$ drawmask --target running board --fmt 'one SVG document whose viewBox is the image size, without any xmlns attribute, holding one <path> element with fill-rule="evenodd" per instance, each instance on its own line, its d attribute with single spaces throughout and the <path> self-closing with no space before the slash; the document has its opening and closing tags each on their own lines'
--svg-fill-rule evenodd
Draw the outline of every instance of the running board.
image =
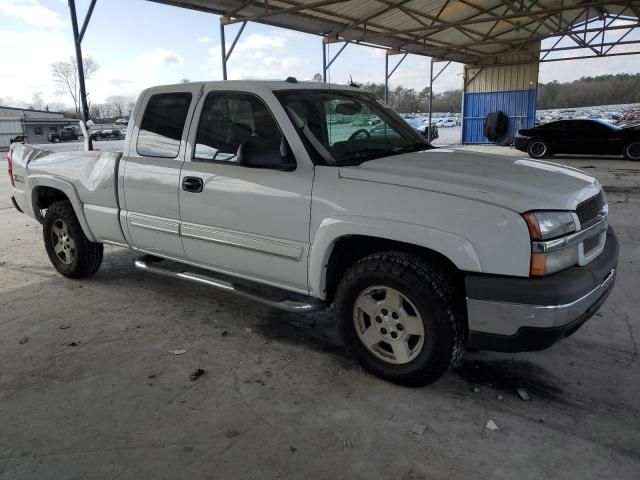
<svg viewBox="0 0 640 480">
<path fill-rule="evenodd" d="M 151 255 L 145 255 L 135 260 L 134 264 L 137 269 L 165 276 L 189 281 L 205 285 L 241 296 L 284 311 L 296 313 L 307 313 L 319 310 L 326 307 L 326 303 L 318 299 L 297 294 L 273 287 L 254 284 L 248 282 L 239 281 L 233 277 L 182 264 Z"/>
</svg>

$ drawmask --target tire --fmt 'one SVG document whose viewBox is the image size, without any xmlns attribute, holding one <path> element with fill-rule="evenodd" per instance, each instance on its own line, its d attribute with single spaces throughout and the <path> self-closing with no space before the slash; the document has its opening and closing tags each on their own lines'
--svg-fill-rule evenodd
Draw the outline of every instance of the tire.
<svg viewBox="0 0 640 480">
<path fill-rule="evenodd" d="M 549 155 L 549 148 L 547 142 L 542 139 L 534 139 L 529 142 L 527 148 L 527 152 L 530 157 L 537 159 L 543 158 Z"/>
<path fill-rule="evenodd" d="M 633 141 L 625 145 L 623 152 L 624 156 L 627 160 L 636 161 L 640 161 L 640 141 Z"/>
<path fill-rule="evenodd" d="M 416 387 L 431 384 L 442 376 L 463 354 L 466 336 L 466 316 L 463 299 L 458 293 L 450 276 L 440 269 L 418 256 L 401 252 L 391 251 L 373 254 L 358 261 L 347 270 L 338 286 L 336 298 L 336 314 L 340 333 L 348 349 L 366 371 L 388 381 L 402 385 Z"/>
<path fill-rule="evenodd" d="M 53 141 L 53 143 L 60 143 L 60 138 L 54 138 Z"/>
<path fill-rule="evenodd" d="M 43 224 L 43 238 L 48 256 L 55 269 L 64 276 L 75 279 L 90 276 L 97 272 L 101 264 L 103 256 L 103 244 L 92 242 L 86 237 L 69 201 L 54 202 L 48 209 Z"/>
</svg>

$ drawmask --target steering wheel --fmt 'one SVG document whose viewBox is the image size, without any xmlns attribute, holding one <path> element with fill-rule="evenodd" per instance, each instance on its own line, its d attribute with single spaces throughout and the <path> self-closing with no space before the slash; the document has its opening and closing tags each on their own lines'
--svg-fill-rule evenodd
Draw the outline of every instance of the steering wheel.
<svg viewBox="0 0 640 480">
<path fill-rule="evenodd" d="M 367 130 L 363 128 L 362 128 L 355 131 L 349 136 L 348 140 L 354 140 L 359 134 L 364 133 L 367 135 L 367 138 L 370 138 L 371 136 L 370 132 Z"/>
</svg>

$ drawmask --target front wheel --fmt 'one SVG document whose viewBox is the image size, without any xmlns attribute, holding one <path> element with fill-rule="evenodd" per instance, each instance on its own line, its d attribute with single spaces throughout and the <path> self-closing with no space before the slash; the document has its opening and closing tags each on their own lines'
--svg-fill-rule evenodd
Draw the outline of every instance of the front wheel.
<svg viewBox="0 0 640 480">
<path fill-rule="evenodd" d="M 466 328 L 464 311 L 460 307 L 462 300 L 455 294 L 456 290 L 450 277 L 420 257 L 402 252 L 382 252 L 365 257 L 351 266 L 340 282 L 336 298 L 336 314 L 341 335 L 349 350 L 367 371 L 386 380 L 406 386 L 423 386 L 432 383 L 442 376 L 450 366 L 458 360 L 463 353 Z"/>
<path fill-rule="evenodd" d="M 58 201 L 49 206 L 43 223 L 43 237 L 47 253 L 52 264 L 59 273 L 70 278 L 80 278 L 90 276 L 97 272 L 101 264 L 103 256 L 103 244 L 92 242 L 86 237 L 69 201 Z"/>
<path fill-rule="evenodd" d="M 535 139 L 530 142 L 528 146 L 527 151 L 530 157 L 537 159 L 543 158 L 549 154 L 549 149 L 548 145 L 544 140 L 540 139 Z"/>
<path fill-rule="evenodd" d="M 640 141 L 632 141 L 625 146 L 623 153 L 625 158 L 629 160 L 636 161 L 640 161 Z"/>
</svg>

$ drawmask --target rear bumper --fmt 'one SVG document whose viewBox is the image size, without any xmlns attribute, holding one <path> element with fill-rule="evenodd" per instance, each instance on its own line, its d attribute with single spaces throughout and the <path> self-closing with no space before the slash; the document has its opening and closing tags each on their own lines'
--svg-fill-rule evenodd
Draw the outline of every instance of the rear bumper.
<svg viewBox="0 0 640 480">
<path fill-rule="evenodd" d="M 514 140 L 514 148 L 515 148 L 521 151 L 525 152 L 527 151 L 528 143 L 530 139 L 527 137 L 516 137 Z"/>
<path fill-rule="evenodd" d="M 615 232 L 609 226 L 604 250 L 598 258 L 583 267 L 576 266 L 545 278 L 524 278 L 469 274 L 467 278 L 467 304 L 469 324 L 469 346 L 475 349 L 511 352 L 541 350 L 572 334 L 597 311 L 614 287 L 619 247 Z"/>
<path fill-rule="evenodd" d="M 22 209 L 19 206 L 14 196 L 11 196 L 11 199 L 12 203 L 16 210 L 20 212 L 20 213 L 24 213 Z"/>
</svg>

